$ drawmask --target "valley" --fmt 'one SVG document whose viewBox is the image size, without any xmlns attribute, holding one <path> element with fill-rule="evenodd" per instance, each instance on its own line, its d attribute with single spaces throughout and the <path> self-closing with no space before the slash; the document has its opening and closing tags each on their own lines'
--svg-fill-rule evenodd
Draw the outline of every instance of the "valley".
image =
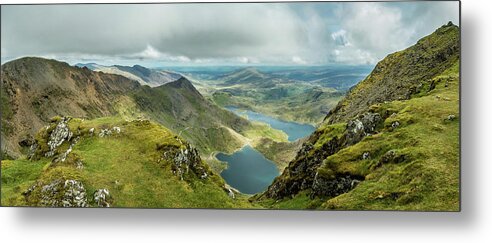
<svg viewBox="0 0 492 243">
<path fill-rule="evenodd" d="M 118 65 L 106 66 L 93 63 L 71 65 L 60 61 L 35 57 L 24 57 L 2 64 L 2 141 L 2 206 L 80 207 L 205 208 L 254 208 L 348 210 L 459 210 L 459 71 L 460 67 L 459 28 L 450 22 L 406 49 L 390 54 L 375 66 L 224 66 L 166 67 L 150 69 L 139 65 L 127 66 Z"/>
</svg>

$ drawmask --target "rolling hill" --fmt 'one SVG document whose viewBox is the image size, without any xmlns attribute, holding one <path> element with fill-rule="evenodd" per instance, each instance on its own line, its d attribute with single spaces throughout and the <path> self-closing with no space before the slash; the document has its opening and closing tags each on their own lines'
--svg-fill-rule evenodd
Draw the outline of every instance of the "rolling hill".
<svg viewBox="0 0 492 243">
<path fill-rule="evenodd" d="M 307 82 L 281 78 L 262 72 L 254 68 L 245 68 L 225 75 L 216 81 L 218 82 L 213 91 L 209 91 L 212 100 L 217 104 L 221 106 L 234 106 L 255 111 L 285 120 L 316 125 L 321 122 L 329 110 L 343 97 L 344 93 L 336 90 Z"/>
</svg>

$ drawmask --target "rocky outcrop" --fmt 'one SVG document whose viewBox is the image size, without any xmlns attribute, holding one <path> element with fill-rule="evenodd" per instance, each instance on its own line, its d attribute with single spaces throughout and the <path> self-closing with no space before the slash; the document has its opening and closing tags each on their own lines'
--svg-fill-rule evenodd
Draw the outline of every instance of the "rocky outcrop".
<svg viewBox="0 0 492 243">
<path fill-rule="evenodd" d="M 168 145 L 164 145 L 158 148 L 158 150 L 162 150 L 162 156 L 159 161 L 164 160 L 171 161 L 171 168 L 172 172 L 182 180 L 184 180 L 187 174 L 192 173 L 200 179 L 206 179 L 211 172 L 207 170 L 205 166 L 202 161 L 197 149 L 186 143 L 185 148 L 181 148 L 174 146 Z"/>
<path fill-rule="evenodd" d="M 101 130 L 98 136 L 102 138 L 102 137 L 106 137 L 110 136 L 114 134 L 119 134 L 121 132 L 121 128 L 116 126 L 111 129 L 101 129 Z M 94 132 L 94 130 L 92 130 L 92 135 Z M 91 131 L 88 132 L 91 133 Z"/>
<path fill-rule="evenodd" d="M 40 141 L 36 140 L 34 142 L 30 147 L 28 154 L 28 158 L 32 160 L 40 159 L 38 158 L 41 156 L 48 158 L 52 158 L 53 163 L 60 163 L 65 162 L 69 155 L 72 151 L 74 147 L 80 139 L 80 132 L 78 132 L 76 136 L 73 131 L 70 130 L 68 124 L 72 118 L 68 117 L 56 117 L 52 119 L 52 124 L 46 127 L 46 129 L 39 134 L 43 137 Z M 69 143 L 67 150 L 61 150 L 63 143 Z M 78 168 L 82 168 L 83 166 L 80 161 L 75 161 Z M 47 140 L 46 144 L 42 143 Z"/>
<path fill-rule="evenodd" d="M 357 186 L 359 182 L 365 179 L 359 176 L 349 175 L 351 174 L 342 175 L 338 175 L 331 177 L 325 177 L 318 173 L 317 173 L 314 178 L 312 186 L 312 190 L 311 197 L 317 196 L 334 197 L 347 192 L 351 190 Z"/>
<path fill-rule="evenodd" d="M 98 207 L 110 207 L 110 201 L 111 199 L 110 194 L 108 189 L 102 188 L 104 189 L 99 189 L 95 191 L 93 195 L 94 199 L 94 201 Z"/>
<path fill-rule="evenodd" d="M 71 118 L 62 117 L 54 129 L 54 130 L 51 131 L 49 139 L 47 143 L 48 147 L 49 147 L 49 151 L 45 153 L 45 157 L 53 157 L 57 151 L 56 149 L 65 141 L 69 141 L 72 138 L 73 134 L 69 129 L 68 124 L 67 124 L 70 119 Z"/>
<path fill-rule="evenodd" d="M 309 189 L 313 191 L 312 195 L 319 196 L 331 196 L 340 194 L 354 188 L 358 183 L 351 183 L 356 180 L 361 182 L 364 178 L 354 175 L 344 175 L 333 177 L 325 178 L 318 175 L 318 170 L 325 159 L 329 156 L 334 154 L 343 148 L 353 145 L 357 143 L 367 136 L 377 133 L 382 126 L 384 120 L 382 116 L 377 113 L 367 112 L 362 115 L 348 122 L 344 132 L 339 136 L 335 136 L 316 149 L 313 145 L 323 133 L 321 131 L 315 132 L 302 147 L 295 158 L 284 171 L 281 176 L 277 177 L 264 194 L 266 196 L 272 198 L 279 199 L 297 194 L 301 191 Z"/>
<path fill-rule="evenodd" d="M 35 205 L 43 207 L 89 207 L 86 194 L 86 190 L 82 182 L 75 180 L 70 179 L 68 180 L 56 179 L 47 184 L 37 183 L 30 187 L 27 191 L 23 193 L 26 197 L 28 201 L 30 201 Z"/>
</svg>

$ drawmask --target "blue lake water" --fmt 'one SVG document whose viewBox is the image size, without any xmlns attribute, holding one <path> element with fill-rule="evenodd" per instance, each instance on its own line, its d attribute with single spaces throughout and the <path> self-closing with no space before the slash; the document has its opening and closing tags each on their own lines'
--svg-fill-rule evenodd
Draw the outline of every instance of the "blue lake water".
<svg viewBox="0 0 492 243">
<path fill-rule="evenodd" d="M 307 124 L 302 124 L 293 122 L 289 122 L 277 119 L 263 114 L 248 110 L 243 110 L 236 107 L 230 106 L 224 107 L 231 111 L 240 116 L 247 115 L 248 120 L 255 121 L 263 122 L 269 124 L 272 128 L 280 130 L 285 132 L 288 136 L 288 141 L 294 141 L 300 138 L 306 137 L 315 131 L 315 127 L 311 125 Z"/>
<path fill-rule="evenodd" d="M 263 155 L 253 148 L 249 146 L 245 146 L 240 150 L 231 155 L 220 153 L 216 155 L 216 158 L 220 160 L 228 163 L 228 168 L 221 173 L 221 175 L 227 183 L 241 192 L 248 194 L 254 194 L 265 190 L 271 183 L 275 177 L 279 175 L 279 172 L 275 164 L 271 161 L 265 158 Z"/>
<path fill-rule="evenodd" d="M 216 155 L 217 159 L 228 163 L 228 168 L 221 173 L 221 175 L 227 183 L 241 192 L 248 194 L 254 194 L 265 190 L 279 174 L 278 169 L 274 163 L 266 158 L 259 152 L 250 146 L 245 146 L 240 150 L 230 155 L 220 153 Z M 289 141 L 294 141 L 309 135 L 316 129 L 310 125 L 284 121 L 252 111 L 239 109 L 230 105 L 227 109 L 239 115 L 246 115 L 249 120 L 263 122 L 268 124 L 273 128 L 284 131 L 288 136 Z"/>
</svg>

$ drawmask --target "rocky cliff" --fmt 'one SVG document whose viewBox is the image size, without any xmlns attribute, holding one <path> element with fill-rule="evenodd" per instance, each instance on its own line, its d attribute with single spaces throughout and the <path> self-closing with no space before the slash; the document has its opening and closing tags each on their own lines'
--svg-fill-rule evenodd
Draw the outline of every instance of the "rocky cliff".
<svg viewBox="0 0 492 243">
<path fill-rule="evenodd" d="M 390 55 L 378 63 L 369 76 L 353 88 L 348 94 L 326 117 L 322 124 L 303 145 L 296 157 L 264 193 L 254 198 L 272 207 L 282 207 L 286 205 L 299 207 L 341 209 L 395 209 L 418 210 L 459 210 L 459 79 L 459 27 L 449 23 L 405 50 Z"/>
</svg>

